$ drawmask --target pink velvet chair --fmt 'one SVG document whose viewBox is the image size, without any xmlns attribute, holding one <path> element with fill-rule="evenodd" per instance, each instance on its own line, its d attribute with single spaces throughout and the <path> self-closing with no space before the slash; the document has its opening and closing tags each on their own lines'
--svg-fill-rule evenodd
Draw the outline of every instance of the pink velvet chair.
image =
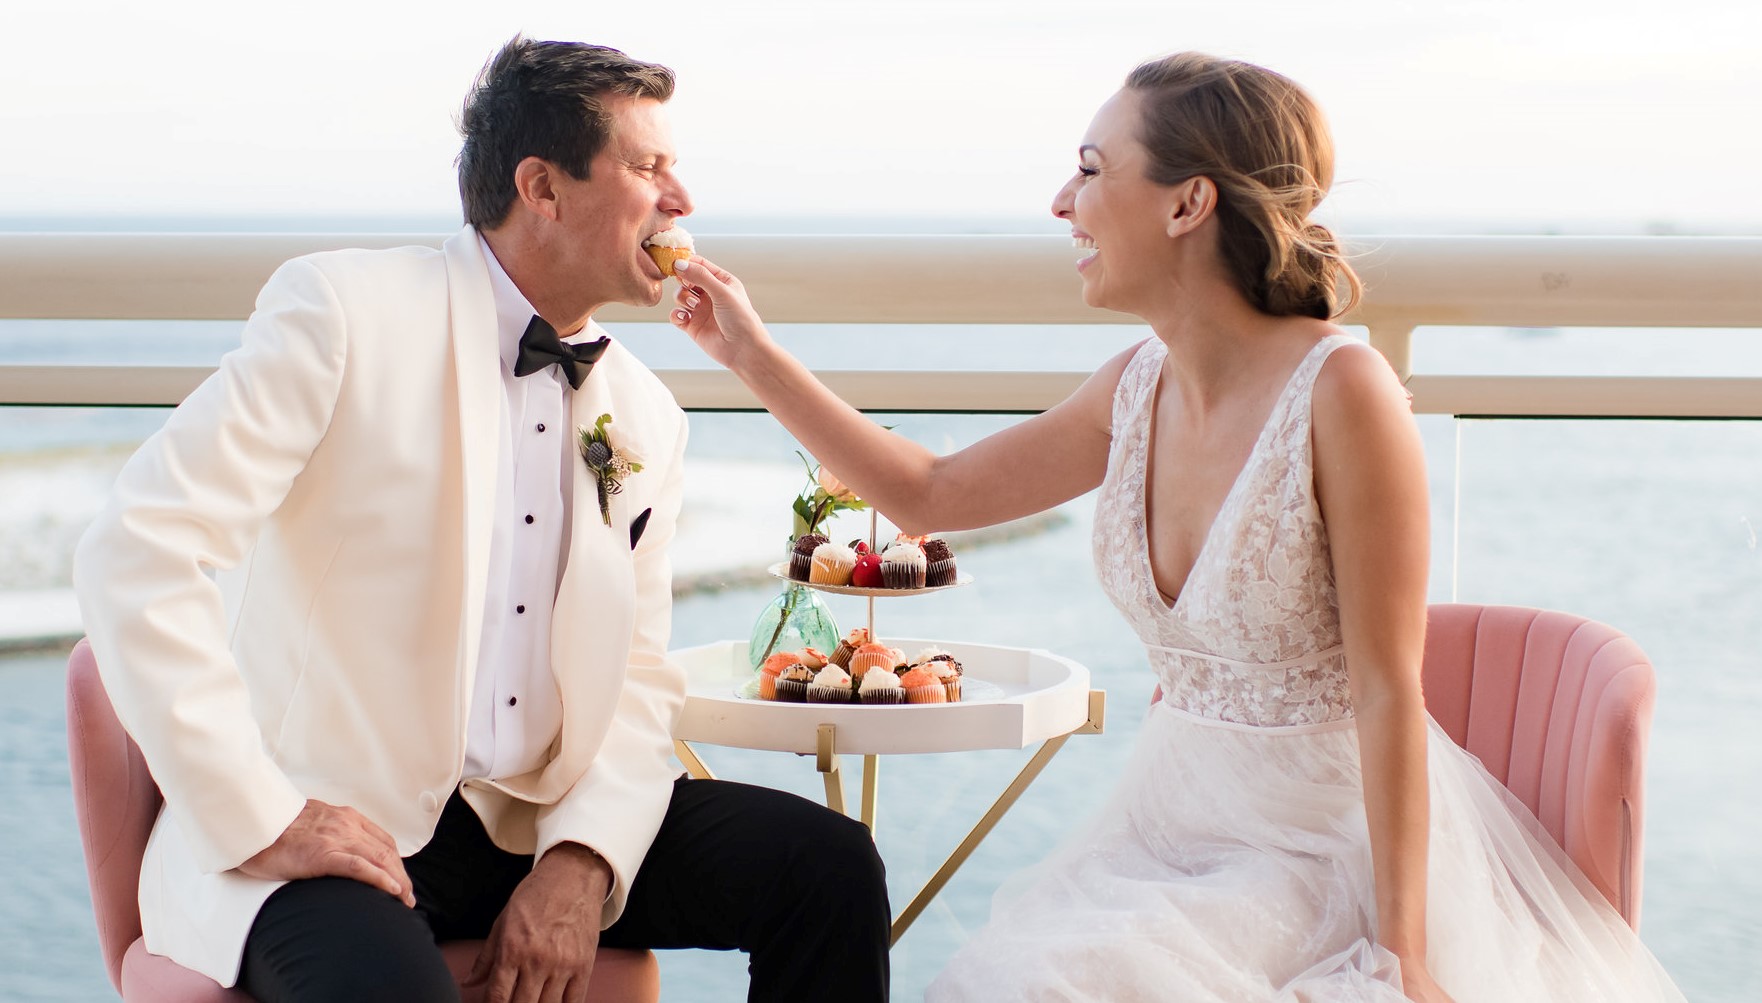
<svg viewBox="0 0 1762 1003">
<path fill-rule="evenodd" d="M 68 738 L 75 807 L 87 867 L 100 944 L 111 983 L 128 1003 L 252 1003 L 251 998 L 147 951 L 142 940 L 138 901 L 138 880 L 146 842 L 163 800 L 137 747 L 119 723 L 104 690 L 87 640 L 80 640 L 70 655 L 67 680 Z M 646 1003 L 659 1000 L 659 969 L 652 952 L 609 949 L 600 951 L 592 978 L 591 999 L 621 1003 Z M 456 941 L 442 945 L 449 968 L 462 980 L 477 956 L 482 941 Z M 478 1003 L 482 989 L 462 991 L 465 1003 Z"/>
<path fill-rule="evenodd" d="M 1564 613 L 1522 607 L 1439 604 L 1430 606 L 1423 671 L 1426 705 L 1432 716 L 1455 741 L 1480 759 L 1488 771 L 1522 801 L 1630 926 L 1638 930 L 1642 887 L 1643 765 L 1655 694 L 1654 668 L 1635 642 L 1607 625 Z"/>
</svg>

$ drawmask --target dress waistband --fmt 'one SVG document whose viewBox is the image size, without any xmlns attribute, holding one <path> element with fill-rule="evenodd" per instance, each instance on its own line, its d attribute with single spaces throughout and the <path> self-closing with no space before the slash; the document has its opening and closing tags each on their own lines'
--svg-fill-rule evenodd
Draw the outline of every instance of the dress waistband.
<svg viewBox="0 0 1762 1003">
<path fill-rule="evenodd" d="M 1152 710 L 1173 715 L 1193 724 L 1208 728 L 1265 736 L 1304 735 L 1346 730 L 1357 727 L 1355 717 L 1348 716 L 1327 721 L 1308 723 L 1259 725 L 1206 716 L 1170 703 L 1166 698 L 1152 705 Z"/>
<path fill-rule="evenodd" d="M 1238 668 L 1272 670 L 1292 668 L 1316 663 L 1344 652 L 1344 645 L 1340 644 L 1321 651 L 1291 659 L 1275 662 L 1253 662 L 1234 660 L 1203 651 L 1157 645 L 1144 642 L 1145 647 L 1151 650 L 1197 658 Z"/>
</svg>

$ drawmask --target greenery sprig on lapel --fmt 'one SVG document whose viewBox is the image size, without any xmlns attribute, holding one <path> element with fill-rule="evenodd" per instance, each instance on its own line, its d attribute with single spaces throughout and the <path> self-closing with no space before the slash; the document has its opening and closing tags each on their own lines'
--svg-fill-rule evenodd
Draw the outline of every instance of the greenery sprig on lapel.
<svg viewBox="0 0 1762 1003">
<path fill-rule="evenodd" d="M 641 471 L 643 467 L 640 456 L 633 450 L 613 442 L 608 427 L 612 422 L 612 416 L 608 413 L 599 416 L 592 427 L 578 426 L 577 430 L 582 456 L 596 483 L 599 508 L 605 525 L 611 526 L 610 498 L 622 491 L 624 478 Z"/>
</svg>

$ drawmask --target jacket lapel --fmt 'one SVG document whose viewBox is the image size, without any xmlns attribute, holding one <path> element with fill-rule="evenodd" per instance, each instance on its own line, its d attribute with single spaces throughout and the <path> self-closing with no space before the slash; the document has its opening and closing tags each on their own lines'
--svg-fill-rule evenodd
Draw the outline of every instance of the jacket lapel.
<svg viewBox="0 0 1762 1003">
<path fill-rule="evenodd" d="M 460 455 L 461 494 L 465 499 L 464 549 L 466 570 L 460 631 L 461 697 L 469 703 L 480 646 L 497 478 L 500 368 L 495 310 L 488 269 L 475 228 L 467 226 L 442 245 L 447 261 L 452 346 L 457 394 L 456 417 Z"/>
</svg>

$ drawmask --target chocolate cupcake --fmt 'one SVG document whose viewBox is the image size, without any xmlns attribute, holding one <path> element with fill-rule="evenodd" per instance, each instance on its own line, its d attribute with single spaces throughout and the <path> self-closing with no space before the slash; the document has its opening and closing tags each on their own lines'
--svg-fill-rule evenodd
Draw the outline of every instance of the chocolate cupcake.
<svg viewBox="0 0 1762 1003">
<path fill-rule="evenodd" d="M 807 695 L 808 702 L 819 703 L 842 704 L 851 702 L 855 697 L 850 675 L 838 666 L 828 665 L 817 673 L 808 688 Z"/>
<path fill-rule="evenodd" d="M 784 670 L 779 676 L 775 686 L 776 700 L 780 702 L 806 702 L 809 687 L 814 678 L 815 673 L 804 665 L 797 663 Z"/>
<path fill-rule="evenodd" d="M 859 698 L 864 705 L 896 705 L 905 703 L 906 695 L 897 676 L 887 669 L 877 668 L 864 673 L 859 689 Z"/>
<path fill-rule="evenodd" d="M 813 554 L 816 548 L 828 541 L 820 534 L 809 533 L 798 537 L 794 542 L 788 574 L 791 579 L 806 582 L 810 580 Z"/>
<path fill-rule="evenodd" d="M 881 568 L 885 588 L 896 589 L 923 588 L 926 581 L 926 561 L 924 552 L 914 544 L 896 541 L 883 553 Z"/>
<path fill-rule="evenodd" d="M 863 644 L 870 643 L 872 639 L 869 630 L 864 627 L 855 627 L 850 630 L 835 649 L 829 659 L 830 663 L 843 668 L 848 668 L 853 654 Z"/>
<path fill-rule="evenodd" d="M 940 539 L 929 539 L 924 542 L 922 548 L 926 561 L 926 586 L 935 587 L 953 584 L 956 578 L 956 566 L 954 557 L 946 542 Z"/>
</svg>

